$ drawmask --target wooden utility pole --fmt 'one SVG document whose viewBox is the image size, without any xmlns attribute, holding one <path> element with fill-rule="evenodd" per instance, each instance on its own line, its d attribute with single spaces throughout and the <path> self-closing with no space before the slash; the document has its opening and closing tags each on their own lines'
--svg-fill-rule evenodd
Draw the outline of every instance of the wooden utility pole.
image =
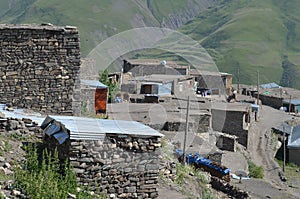
<svg viewBox="0 0 300 199">
<path fill-rule="evenodd" d="M 286 158 L 286 134 L 284 126 L 283 128 L 283 132 L 284 130 L 283 135 L 283 151 L 284 149 L 283 156 L 283 172 L 285 172 L 285 168 Z"/>
<path fill-rule="evenodd" d="M 280 90 L 280 97 L 281 103 L 281 107 L 283 107 L 283 92 L 281 87 Z"/>
<path fill-rule="evenodd" d="M 291 112 L 291 100 L 292 96 L 290 94 L 289 105 L 289 115 Z"/>
<path fill-rule="evenodd" d="M 240 93 L 240 71 L 238 67 L 237 75 L 237 79 L 238 83 L 237 88 L 237 93 Z"/>
<path fill-rule="evenodd" d="M 259 71 L 257 71 L 257 105 L 259 105 Z"/>
<path fill-rule="evenodd" d="M 187 103 L 187 107 L 186 118 L 186 122 L 185 131 L 184 138 L 183 153 L 183 163 L 185 166 L 186 149 L 187 136 L 188 132 L 189 118 L 189 111 L 190 105 L 189 107 L 190 102 L 190 98 L 188 95 Z"/>
</svg>

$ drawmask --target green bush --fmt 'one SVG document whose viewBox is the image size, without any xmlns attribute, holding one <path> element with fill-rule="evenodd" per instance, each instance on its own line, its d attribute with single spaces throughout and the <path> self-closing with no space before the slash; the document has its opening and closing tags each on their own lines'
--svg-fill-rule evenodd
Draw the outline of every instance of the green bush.
<svg viewBox="0 0 300 199">
<path fill-rule="evenodd" d="M 49 153 L 46 151 L 43 152 L 41 161 L 38 155 L 37 148 L 30 145 L 27 149 L 27 159 L 24 165 L 24 168 L 18 167 L 15 168 L 15 174 L 14 178 L 15 182 L 15 187 L 23 192 L 28 198 L 35 199 L 63 199 L 68 197 L 68 193 L 75 194 L 77 198 L 93 198 L 90 194 L 84 191 L 78 193 L 76 190 L 77 186 L 76 177 L 75 173 L 72 170 L 68 163 L 64 163 L 62 167 L 58 158 L 58 153 L 54 151 L 54 154 Z"/>
<path fill-rule="evenodd" d="M 252 161 L 248 161 L 249 176 L 255 178 L 261 178 L 261 180 L 264 176 L 264 171 L 262 166 L 258 166 L 253 163 Z"/>
<path fill-rule="evenodd" d="M 202 191 L 202 195 L 201 198 L 204 199 L 215 199 L 214 195 L 212 193 L 209 189 L 205 189 Z"/>
</svg>

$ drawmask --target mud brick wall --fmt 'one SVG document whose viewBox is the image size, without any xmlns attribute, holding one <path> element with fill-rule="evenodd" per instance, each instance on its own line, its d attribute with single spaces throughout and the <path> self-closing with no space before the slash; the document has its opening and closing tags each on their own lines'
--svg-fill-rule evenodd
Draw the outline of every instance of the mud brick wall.
<svg viewBox="0 0 300 199">
<path fill-rule="evenodd" d="M 70 140 L 60 145 L 51 137 L 45 137 L 45 142 L 48 147 L 57 147 L 61 158 L 69 158 L 71 164 L 77 175 L 77 180 L 79 184 L 88 187 L 97 193 L 107 193 L 107 198 L 156 198 L 158 194 L 159 161 L 159 157 L 161 150 L 160 138 L 156 137 L 148 138 L 142 138 L 123 135 L 119 136 L 115 135 L 106 135 L 105 139 L 93 141 L 86 140 L 82 141 L 78 140 Z"/>
<path fill-rule="evenodd" d="M 49 25 L 2 25 L 0 27 L 0 103 L 4 103 L 11 106 L 15 106 L 21 108 L 26 108 L 47 113 L 54 113 L 70 115 L 80 113 L 80 83 L 79 78 L 80 60 L 79 37 L 77 27 L 60 27 Z"/>
</svg>

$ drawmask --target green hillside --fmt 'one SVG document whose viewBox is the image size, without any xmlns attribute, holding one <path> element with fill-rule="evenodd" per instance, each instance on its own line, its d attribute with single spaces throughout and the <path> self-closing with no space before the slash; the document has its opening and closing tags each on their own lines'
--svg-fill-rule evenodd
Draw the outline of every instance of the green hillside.
<svg viewBox="0 0 300 199">
<path fill-rule="evenodd" d="M 81 48 L 83 55 L 87 55 L 94 47 L 106 38 L 121 32 L 135 27 L 152 26 L 160 26 L 160 22 L 172 15 L 179 13 L 189 13 L 189 10 L 195 11 L 196 8 L 198 13 L 203 9 L 210 5 L 210 0 L 175 0 L 164 0 L 162 4 L 160 0 L 90 0 L 86 1 L 78 0 L 66 0 L 62 1 L 56 0 L 18 0 L 14 1 L 8 0 L 0 0 L 1 7 L 0 12 L 5 14 L 0 15 L 0 23 L 51 23 L 55 25 L 73 25 L 79 28 L 81 40 Z M 10 3 L 14 5 L 9 8 L 8 4 Z M 186 2 L 193 2 L 193 4 L 189 4 Z"/>
<path fill-rule="evenodd" d="M 299 70 L 300 61 L 299 57 L 300 51 L 299 47 L 300 37 L 300 23 L 300 10 L 299 12 L 300 1 L 294 0 L 250 0 L 223 0 L 216 5 L 186 24 L 181 30 L 184 33 L 199 41 L 209 52 L 214 58 L 220 70 L 236 75 L 239 67 L 241 83 L 256 83 L 256 71 L 260 71 L 260 82 L 263 83 L 274 81 L 283 85 L 296 87 L 300 88 L 300 80 L 288 81 L 282 77 L 292 73 L 295 74 L 290 78 L 296 78 Z M 295 67 L 283 69 L 282 64 L 284 57 L 294 64 L 289 66 Z"/>
<path fill-rule="evenodd" d="M 185 34 L 200 42 L 215 60 L 220 71 L 232 73 L 235 81 L 238 68 L 240 71 L 240 77 L 241 83 L 256 83 L 256 72 L 260 71 L 260 83 L 276 82 L 282 85 L 300 88 L 300 82 L 297 78 L 300 70 L 300 37 L 300 0 L 294 0 L 177 0 L 91 0 L 87 1 L 73 0 L 60 1 L 56 0 L 0 0 L 0 23 L 51 23 L 57 25 L 73 25 L 79 27 L 82 55 L 86 55 L 98 44 L 106 38 L 133 27 L 156 26 L 162 27 L 177 28 Z M 161 58 L 172 58 L 170 53 L 152 50 L 146 54 L 140 52 L 134 57 Z"/>
</svg>

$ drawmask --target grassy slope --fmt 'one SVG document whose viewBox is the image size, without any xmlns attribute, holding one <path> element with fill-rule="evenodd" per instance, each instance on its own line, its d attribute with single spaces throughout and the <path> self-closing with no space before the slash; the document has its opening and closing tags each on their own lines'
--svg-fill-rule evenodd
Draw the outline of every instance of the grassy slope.
<svg viewBox="0 0 300 199">
<path fill-rule="evenodd" d="M 239 67 L 241 83 L 256 83 L 256 70 L 260 71 L 261 83 L 274 81 L 279 82 L 283 72 L 281 65 L 283 55 L 288 55 L 288 59 L 296 65 L 300 66 L 300 9 L 300 0 L 221 0 L 197 18 L 187 23 L 181 31 L 201 43 L 213 57 L 221 71 L 229 72 L 235 75 Z M 60 1 L 56 0 L 15 0 L 11 10 L 4 16 L 0 18 L 0 22 L 15 23 L 36 23 L 49 22 L 58 25 L 74 25 L 79 27 L 83 55 L 85 55 L 95 46 L 104 39 L 119 32 L 135 27 L 140 27 L 145 25 L 158 27 L 163 18 L 186 8 L 188 0 L 184 1 L 164 0 L 166 1 L 154 0 L 91 0 L 87 1 L 71 0 Z M 173 55 L 167 52 L 163 53 L 155 51 L 148 52 L 148 57 L 169 57 Z M 0 13 L 7 11 L 10 0 L 0 0 Z M 137 14 L 143 18 L 143 22 L 136 21 Z M 294 86 L 300 88 L 300 79 Z"/>
<path fill-rule="evenodd" d="M 183 33 L 200 42 L 215 60 L 220 71 L 229 72 L 235 76 L 235 81 L 238 68 L 240 69 L 240 78 L 243 83 L 248 83 L 256 84 L 257 78 L 257 71 L 260 71 L 260 83 L 274 82 L 280 83 L 283 72 L 281 65 L 282 61 L 284 55 L 288 55 L 288 59 L 296 65 L 300 65 L 298 45 L 300 38 L 298 40 L 299 26 L 298 16 L 300 16 L 298 8 L 300 3 L 295 0 L 284 3 L 280 0 L 267 0 L 263 1 L 257 0 L 241 0 L 237 1 L 231 0 L 224 0 L 219 2 L 217 6 L 212 7 L 195 19 L 190 21 L 180 29 Z M 138 55 L 139 57 L 146 58 L 154 57 L 174 59 L 173 55 L 167 52 L 160 52 L 155 50 Z M 294 87 L 300 88 L 300 81 L 295 80 Z"/>
<path fill-rule="evenodd" d="M 255 0 L 251 1 L 243 0 L 239 1 L 225 1 L 219 4 L 219 7 L 213 8 L 199 16 L 199 18 L 192 21 L 182 29 L 183 32 L 202 42 L 202 44 L 211 54 L 216 60 L 217 65 L 221 71 L 229 72 L 235 74 L 237 73 L 237 68 L 240 68 L 241 80 L 245 83 L 256 83 L 256 70 L 260 71 L 261 82 L 275 81 L 279 82 L 282 73 L 281 64 L 281 59 L 282 51 L 285 47 L 285 36 L 287 31 L 283 24 L 278 8 L 273 5 L 271 1 L 263 1 Z"/>
<path fill-rule="evenodd" d="M 81 39 L 81 46 L 83 54 L 87 54 L 91 49 L 106 37 L 130 28 L 132 25 L 130 24 L 136 13 L 140 13 L 139 7 L 135 4 L 130 2 L 130 0 L 126 1 L 111 2 L 110 0 L 91 0 L 87 1 L 71 0 L 60 1 L 56 0 L 49 1 L 45 0 L 41 0 L 33 2 L 20 16 L 11 15 L 14 17 L 4 18 L 4 21 L 15 23 L 39 23 L 48 22 L 57 25 L 74 25 L 79 28 Z M 149 19 L 149 23 L 155 24 L 156 23 L 154 18 L 143 13 L 145 18 Z M 122 12 L 122 15 L 118 14 Z"/>
<path fill-rule="evenodd" d="M 163 1 L 163 7 L 160 0 L 152 0 L 148 1 L 144 0 L 90 0 L 86 1 L 78 0 L 66 0 L 62 1 L 56 0 L 22 0 L 23 4 L 14 7 L 0 19 L 0 23 L 51 23 L 57 25 L 73 25 L 79 28 L 81 39 L 81 47 L 83 55 L 87 55 L 90 50 L 106 38 L 110 36 L 129 29 L 133 27 L 152 26 L 160 26 L 159 22 L 162 18 L 178 11 L 186 8 L 188 0 L 176 0 L 178 1 L 170 0 Z M 5 0 L 0 0 L 0 5 L 5 3 Z M 137 20 L 137 18 L 141 19 L 143 20 Z"/>
<path fill-rule="evenodd" d="M 8 9 L 9 11 L 9 1 L 7 0 L 5 1 L 0 1 L 0 16 L 6 12 Z"/>
</svg>

